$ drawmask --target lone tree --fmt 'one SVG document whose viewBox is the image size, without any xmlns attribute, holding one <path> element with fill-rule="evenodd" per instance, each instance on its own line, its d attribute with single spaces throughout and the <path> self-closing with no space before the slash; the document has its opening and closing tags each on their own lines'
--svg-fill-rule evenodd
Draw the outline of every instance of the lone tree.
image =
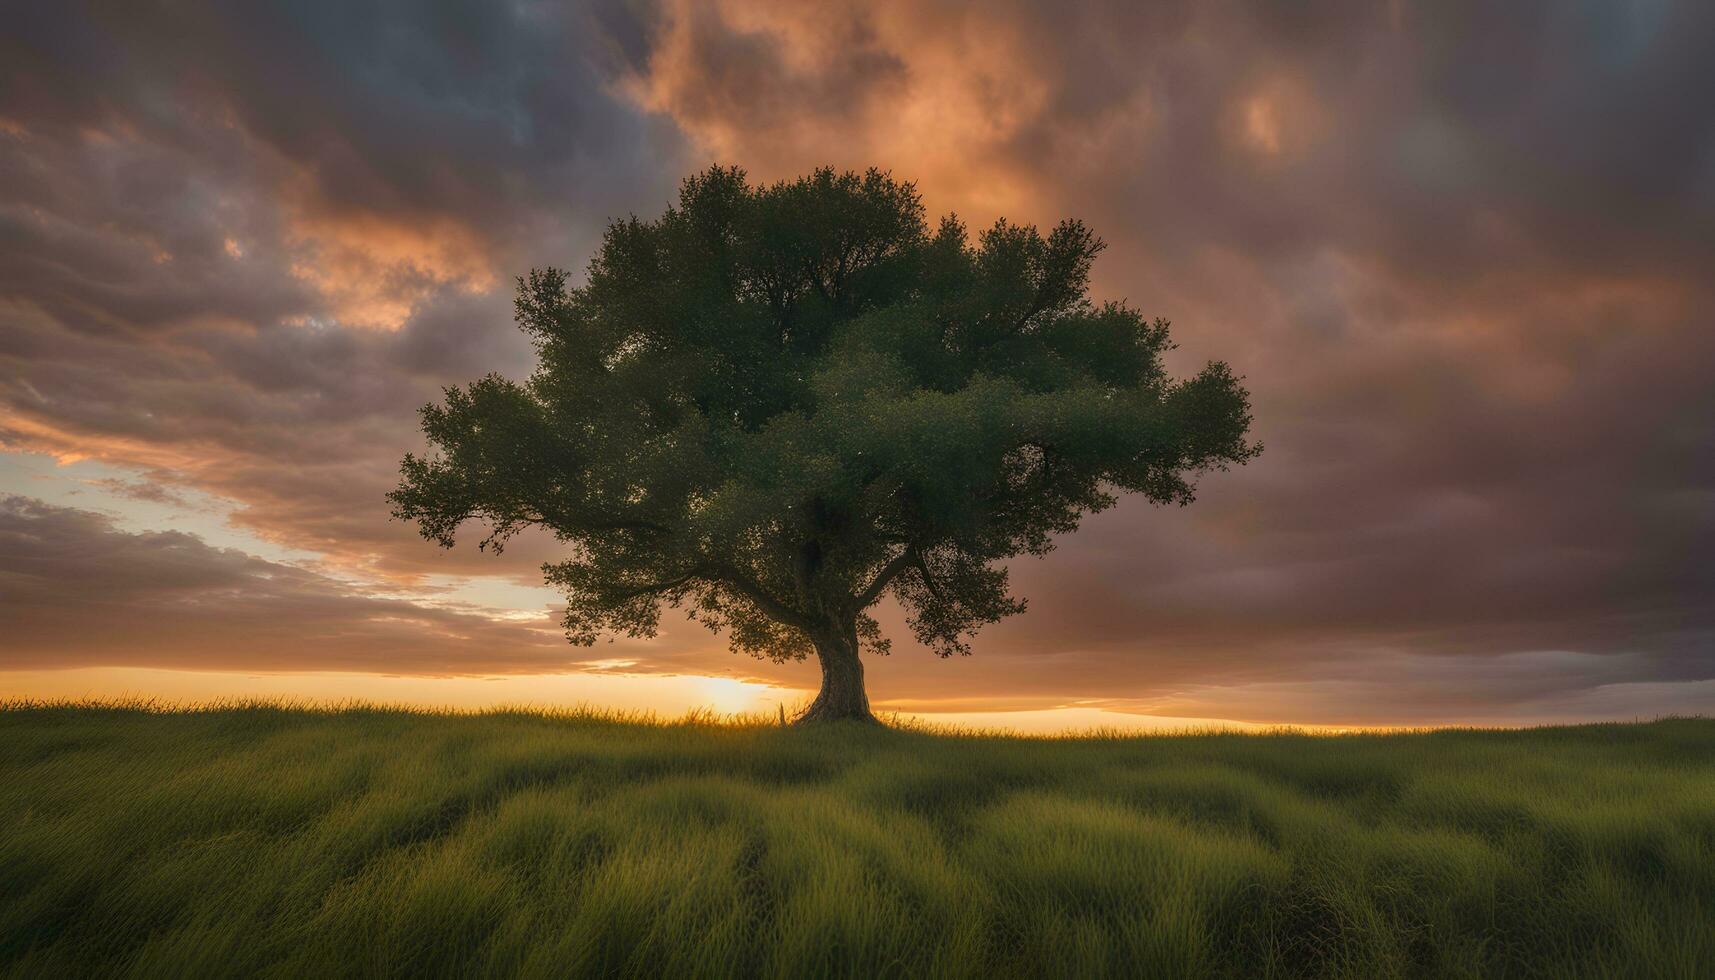
<svg viewBox="0 0 1715 980">
<path fill-rule="evenodd" d="M 393 512 L 445 547 L 466 520 L 486 522 L 485 549 L 530 526 L 543 526 L 572 547 L 566 560 L 543 566 L 547 580 L 567 592 L 567 638 L 587 646 L 603 635 L 654 636 L 664 603 L 727 635 L 733 650 L 780 661 L 816 655 L 823 671 L 820 692 L 798 721 L 871 720 L 859 651 L 890 652 L 870 609 L 889 594 L 902 606 L 914 636 L 942 657 L 969 653 L 968 636 L 1026 605 L 1009 594 L 1005 558 L 1046 553 L 1059 535 L 1131 491 L 1159 503 L 1189 503 L 1194 473 L 1250 459 L 1248 395 L 1224 363 L 1211 363 L 1189 380 L 1170 379 L 1160 359 L 1170 346 L 1167 322 L 1086 297 L 1091 262 L 1105 245 L 1078 221 L 1063 222 L 1047 234 L 1001 221 L 972 241 L 954 216 L 930 230 L 916 188 L 873 169 L 861 175 L 824 169 L 796 181 L 751 186 L 740 169 L 714 168 L 683 181 L 678 205 L 655 220 L 612 223 L 581 287 L 554 268 L 518 280 L 517 321 L 535 340 L 540 366 L 525 384 L 490 375 L 421 410 L 423 429 L 438 453 L 405 457 Z"/>
</svg>

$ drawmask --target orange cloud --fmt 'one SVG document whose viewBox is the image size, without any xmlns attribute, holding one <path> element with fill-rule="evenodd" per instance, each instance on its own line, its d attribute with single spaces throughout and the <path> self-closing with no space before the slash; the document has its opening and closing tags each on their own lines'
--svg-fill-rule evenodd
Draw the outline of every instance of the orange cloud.
<svg viewBox="0 0 1715 980">
<path fill-rule="evenodd" d="M 437 287 L 450 285 L 469 292 L 486 292 L 496 285 L 497 277 L 490 263 L 490 247 L 478 234 L 453 219 L 433 215 L 416 218 L 385 217 L 361 212 L 334 213 L 301 207 L 289 226 L 288 244 L 299 257 L 288 270 L 295 277 L 316 288 L 340 323 L 393 330 L 402 326 L 419 303 Z"/>
<path fill-rule="evenodd" d="M 1309 153 L 1326 134 L 1327 124 L 1314 96 L 1305 83 L 1294 74 L 1278 71 L 1261 82 L 1235 104 L 1229 126 L 1233 141 L 1240 149 L 1271 163 L 1283 163 Z"/>
<path fill-rule="evenodd" d="M 709 159 L 741 163 L 762 179 L 782 179 L 823 163 L 860 168 L 882 160 L 897 173 L 919 181 L 934 205 L 984 218 L 1035 210 L 1040 190 L 1026 174 L 1007 164 L 1006 144 L 1043 122 L 1054 93 L 1048 74 L 1033 69 L 1037 49 L 1022 23 L 900 4 L 881 4 L 837 10 L 787 2 L 722 2 L 711 6 L 680 0 L 665 9 L 657 43 L 640 70 L 623 79 L 620 88 L 648 110 L 669 116 Z"/>
</svg>

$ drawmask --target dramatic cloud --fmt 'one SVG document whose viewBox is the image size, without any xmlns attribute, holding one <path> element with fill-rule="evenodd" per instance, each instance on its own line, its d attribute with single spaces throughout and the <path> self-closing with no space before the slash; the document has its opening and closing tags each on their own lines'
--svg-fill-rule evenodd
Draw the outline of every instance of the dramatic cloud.
<svg viewBox="0 0 1715 980">
<path fill-rule="evenodd" d="M 369 595 L 321 574 L 208 545 L 182 531 L 126 533 L 92 512 L 55 507 L 14 497 L 0 499 L 0 615 L 7 624 L 7 666 L 19 668 L 97 664 L 254 669 L 357 670 L 445 673 L 562 669 L 581 658 L 564 642 L 547 610 L 517 620 Z"/>
<path fill-rule="evenodd" d="M 1491 720 L 1692 710 L 1715 677 L 1715 321 L 1715 119 L 1702 104 L 1715 86 L 1715 8 L 1694 2 L 1351 3 L 985 4 L 663 0 L 662 4 L 23 4 L 0 41 L 0 447 L 95 459 L 149 474 L 149 482 L 106 487 L 121 498 L 199 490 L 233 501 L 241 529 L 324 557 L 332 573 L 411 590 L 427 575 L 499 575 L 534 583 L 553 543 L 527 539 L 500 558 L 431 548 L 385 514 L 398 456 L 418 446 L 412 411 L 449 382 L 529 371 L 530 349 L 509 323 L 509 278 L 537 264 L 580 268 L 607 217 L 659 212 L 679 175 L 718 159 L 770 180 L 823 164 L 888 167 L 973 223 L 1082 216 L 1112 244 L 1097 267 L 1097 291 L 1174 319 L 1181 367 L 1222 357 L 1248 377 L 1266 454 L 1243 470 L 1211 477 L 1189 511 L 1123 505 L 1014 574 L 1032 612 L 984 633 L 971 661 L 938 662 L 907 646 L 870 671 L 876 695 L 899 706 L 1035 707 L 1083 701 L 1136 711 L 1306 721 Z M 733 669 L 719 645 L 682 632 L 635 657 L 637 670 Z M 99 633 L 115 663 L 210 662 L 136 629 L 124 643 Z M 517 650 L 494 648 L 494 670 L 576 659 L 586 651 L 538 652 L 535 634 Z M 93 642 L 60 632 L 34 646 L 33 663 L 85 661 Z M 359 655 L 350 662 L 413 671 L 413 658 Z M 199 557 L 225 569 L 242 557 L 204 547 Z"/>
<path fill-rule="evenodd" d="M 264 535 L 391 573 L 452 568 L 386 517 L 382 500 L 401 454 L 416 445 L 414 411 L 448 385 L 494 370 L 518 375 L 529 368 L 529 347 L 511 324 L 508 280 L 533 264 L 579 264 L 608 217 L 664 198 L 679 174 L 674 138 L 610 95 L 595 68 L 607 48 L 591 11 L 475 4 L 293 4 L 241 12 L 218 6 L 37 3 L 12 12 L 0 57 L 0 438 L 8 446 L 156 468 L 246 505 L 240 519 Z M 505 570 L 531 575 L 546 551 L 523 547 Z"/>
</svg>

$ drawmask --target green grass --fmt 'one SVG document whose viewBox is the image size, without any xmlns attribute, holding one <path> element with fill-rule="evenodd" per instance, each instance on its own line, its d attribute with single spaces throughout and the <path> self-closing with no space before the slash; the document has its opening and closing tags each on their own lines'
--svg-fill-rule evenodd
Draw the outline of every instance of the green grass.
<svg viewBox="0 0 1715 980">
<path fill-rule="evenodd" d="M 1532 730 L 1331 736 L 1226 734 L 1048 740 L 890 731 L 646 723 L 525 713 L 449 715 L 374 709 L 323 711 L 254 706 L 171 712 L 118 708 L 11 705 L 0 716 L 0 976 L 372 975 L 963 976 L 1715 977 L 1715 719 Z"/>
</svg>

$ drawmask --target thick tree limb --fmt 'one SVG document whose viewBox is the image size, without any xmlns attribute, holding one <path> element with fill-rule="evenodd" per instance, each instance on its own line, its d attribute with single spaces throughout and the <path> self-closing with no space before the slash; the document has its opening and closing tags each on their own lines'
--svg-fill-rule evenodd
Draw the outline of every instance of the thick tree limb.
<svg viewBox="0 0 1715 980">
<path fill-rule="evenodd" d="M 661 593 L 686 584 L 697 578 L 702 577 L 700 571 L 694 571 L 674 579 L 650 584 L 626 590 L 616 595 L 620 602 L 629 601 L 643 596 Z"/>
<path fill-rule="evenodd" d="M 811 624 L 809 617 L 779 601 L 743 572 L 728 562 L 702 562 L 681 576 L 628 589 L 609 595 L 621 602 L 668 591 L 699 579 L 731 588 L 758 607 L 766 616 L 807 631 Z"/>
<path fill-rule="evenodd" d="M 724 562 L 711 562 L 705 566 L 707 577 L 731 587 L 753 603 L 769 617 L 807 631 L 811 625 L 809 617 L 774 597 L 758 583 L 735 566 Z"/>
<path fill-rule="evenodd" d="M 940 589 L 935 583 L 928 567 L 921 555 L 916 549 L 908 549 L 908 553 L 913 557 L 913 565 L 923 579 L 926 589 L 939 601 L 945 601 L 945 597 Z"/>
<path fill-rule="evenodd" d="M 857 608 L 861 610 L 874 603 L 897 574 L 912 563 L 916 554 L 914 547 L 908 545 L 900 554 L 883 566 L 868 586 L 855 597 Z"/>
</svg>

